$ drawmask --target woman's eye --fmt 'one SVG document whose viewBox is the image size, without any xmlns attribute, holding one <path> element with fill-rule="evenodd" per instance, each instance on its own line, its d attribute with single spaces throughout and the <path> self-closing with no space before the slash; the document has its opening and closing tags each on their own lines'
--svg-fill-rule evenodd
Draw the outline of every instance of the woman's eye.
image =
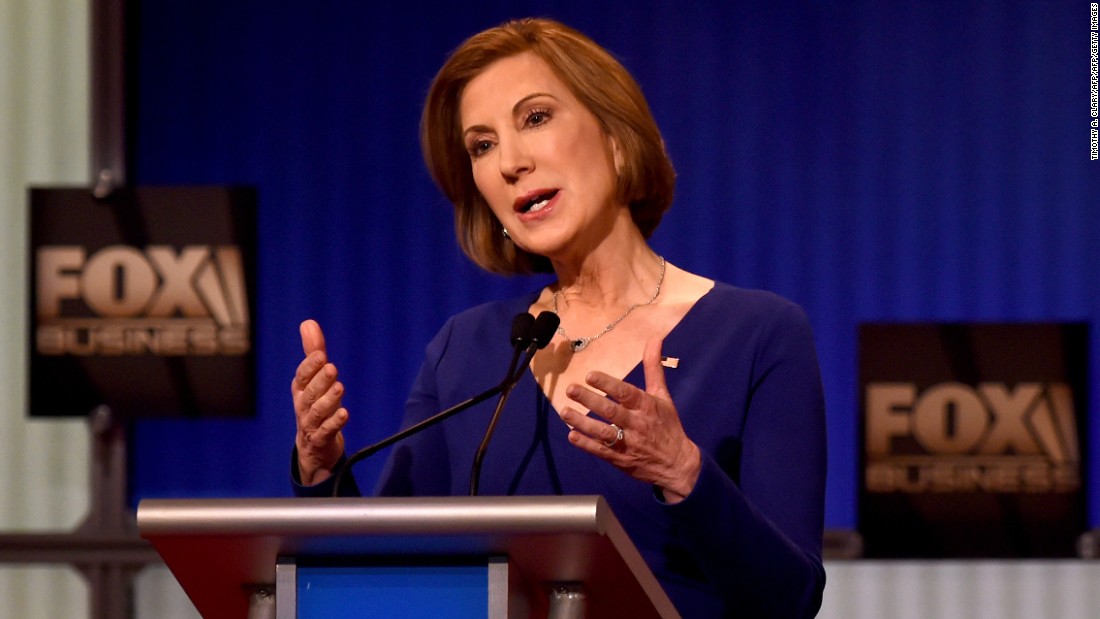
<svg viewBox="0 0 1100 619">
<path fill-rule="evenodd" d="M 526 124 L 529 126 L 538 126 L 544 124 L 549 120 L 550 116 L 549 112 L 545 110 L 533 110 L 527 115 Z"/>
<path fill-rule="evenodd" d="M 487 140 L 478 140 L 473 142 L 468 146 L 468 150 L 471 156 L 475 158 L 487 152 L 492 148 L 492 143 Z"/>
</svg>

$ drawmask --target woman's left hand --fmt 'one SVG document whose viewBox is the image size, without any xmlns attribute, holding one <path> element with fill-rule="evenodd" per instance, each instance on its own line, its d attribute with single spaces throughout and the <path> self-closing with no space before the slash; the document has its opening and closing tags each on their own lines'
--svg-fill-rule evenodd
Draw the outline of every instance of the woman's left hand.
<svg viewBox="0 0 1100 619">
<path fill-rule="evenodd" d="M 607 461 L 638 480 L 656 485 L 661 489 L 667 502 L 675 503 L 684 499 L 693 489 L 701 468 L 700 450 L 686 435 L 666 385 L 661 358 L 662 340 L 654 340 L 647 343 L 643 357 L 643 364 L 646 387 L 645 391 L 597 370 L 586 375 L 586 384 L 604 393 L 607 397 L 576 384 L 569 385 L 566 393 L 572 400 L 603 418 L 605 422 L 567 407 L 561 413 L 561 418 L 573 428 L 567 438 L 575 446 Z"/>
</svg>

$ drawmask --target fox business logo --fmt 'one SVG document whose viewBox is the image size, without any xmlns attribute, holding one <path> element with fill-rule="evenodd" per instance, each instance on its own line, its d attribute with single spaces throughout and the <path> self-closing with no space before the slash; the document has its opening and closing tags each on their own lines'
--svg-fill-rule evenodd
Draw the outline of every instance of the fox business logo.
<svg viewBox="0 0 1100 619">
<path fill-rule="evenodd" d="M 1017 493 L 1069 493 L 1080 489 L 1080 456 L 1072 393 L 1067 384 L 1028 382 L 1009 387 L 1006 383 L 990 382 L 972 386 L 955 382 L 936 384 L 919 393 L 912 383 L 871 383 L 865 388 L 866 490 L 872 493 L 939 493 L 962 492 Z"/>
<path fill-rule="evenodd" d="M 85 247 L 71 245 L 41 246 L 36 253 L 36 315 L 35 350 L 39 355 L 110 356 L 151 354 L 161 356 L 203 355 L 245 355 L 251 347 L 245 274 L 238 246 L 188 245 L 179 250 L 167 245 L 151 245 L 141 249 L 125 245 L 106 246 L 88 256 Z"/>
</svg>

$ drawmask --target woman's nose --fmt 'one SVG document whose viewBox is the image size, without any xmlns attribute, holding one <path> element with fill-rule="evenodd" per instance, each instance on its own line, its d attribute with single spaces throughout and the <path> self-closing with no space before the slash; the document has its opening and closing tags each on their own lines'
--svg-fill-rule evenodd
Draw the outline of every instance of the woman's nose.
<svg viewBox="0 0 1100 619">
<path fill-rule="evenodd" d="M 509 139 L 501 139 L 499 146 L 500 157 L 499 162 L 502 175 L 510 179 L 516 179 L 534 170 L 534 161 L 521 138 L 515 137 Z"/>
</svg>

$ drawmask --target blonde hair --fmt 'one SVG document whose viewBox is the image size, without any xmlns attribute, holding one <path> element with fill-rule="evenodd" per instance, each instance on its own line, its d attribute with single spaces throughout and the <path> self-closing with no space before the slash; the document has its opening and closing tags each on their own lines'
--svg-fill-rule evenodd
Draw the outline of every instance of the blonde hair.
<svg viewBox="0 0 1100 619">
<path fill-rule="evenodd" d="M 607 51 L 581 33 L 554 20 L 530 18 L 512 21 L 471 36 L 451 54 L 431 84 L 421 119 L 420 135 L 422 152 L 429 171 L 442 192 L 454 204 L 456 233 L 459 246 L 474 263 L 491 272 L 509 275 L 553 271 L 548 259 L 522 250 L 503 238 L 501 226 L 474 184 L 469 156 L 463 141 L 460 120 L 460 98 L 466 85 L 495 61 L 529 51 L 542 59 L 596 118 L 604 132 L 615 140 L 622 156 L 616 195 L 631 208 L 632 219 L 646 239 L 651 235 L 670 206 L 675 183 L 675 173 L 655 121 L 639 86 L 626 69 Z"/>
</svg>

